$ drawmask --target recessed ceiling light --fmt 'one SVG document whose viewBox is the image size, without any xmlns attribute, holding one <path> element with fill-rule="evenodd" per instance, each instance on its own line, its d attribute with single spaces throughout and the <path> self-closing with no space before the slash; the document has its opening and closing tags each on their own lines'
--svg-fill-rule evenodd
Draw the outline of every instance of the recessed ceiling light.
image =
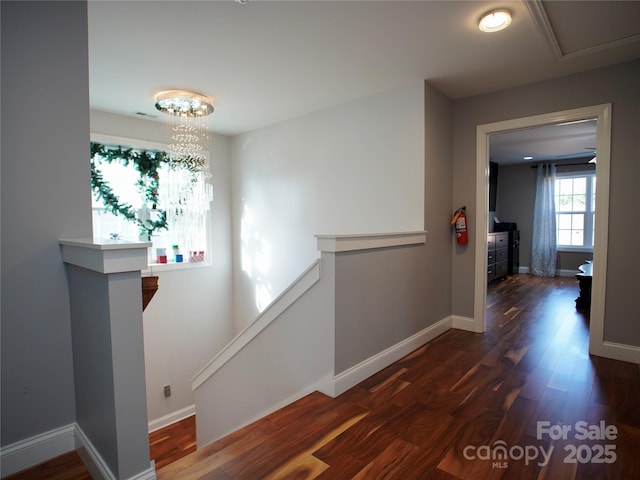
<svg viewBox="0 0 640 480">
<path fill-rule="evenodd" d="M 510 10 L 505 9 L 495 9 L 484 14 L 479 21 L 479 29 L 484 32 L 496 32 L 507 28 L 510 24 L 512 19 Z"/>
<path fill-rule="evenodd" d="M 531 156 L 525 156 L 524 155 L 523 160 L 531 160 L 534 158 Z"/>
</svg>

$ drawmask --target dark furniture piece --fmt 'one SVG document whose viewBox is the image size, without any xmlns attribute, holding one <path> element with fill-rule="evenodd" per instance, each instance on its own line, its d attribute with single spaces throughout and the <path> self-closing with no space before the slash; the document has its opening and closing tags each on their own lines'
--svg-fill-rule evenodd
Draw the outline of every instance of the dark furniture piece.
<svg viewBox="0 0 640 480">
<path fill-rule="evenodd" d="M 508 240 L 508 275 L 514 275 L 519 273 L 519 253 L 520 235 L 518 230 L 512 230 L 508 232 L 509 237 Z"/>
<path fill-rule="evenodd" d="M 578 267 L 579 271 L 575 276 L 579 282 L 580 292 L 579 296 L 575 301 L 577 310 L 588 314 L 590 312 L 592 279 L 592 261 L 588 261 Z"/>
<path fill-rule="evenodd" d="M 508 269 L 508 232 L 496 232 L 492 233 L 489 233 L 487 242 L 488 247 L 487 282 L 506 277 Z"/>
<path fill-rule="evenodd" d="M 508 254 L 507 275 L 519 274 L 519 252 L 520 236 L 519 231 L 517 228 L 517 223 L 509 222 L 494 222 L 494 232 L 508 232 Z"/>
</svg>

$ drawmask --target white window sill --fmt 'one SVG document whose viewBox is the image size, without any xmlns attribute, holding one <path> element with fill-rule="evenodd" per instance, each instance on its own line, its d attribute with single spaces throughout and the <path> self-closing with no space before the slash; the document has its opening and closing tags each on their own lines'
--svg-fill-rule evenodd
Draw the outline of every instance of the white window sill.
<svg viewBox="0 0 640 480">
<path fill-rule="evenodd" d="M 149 263 L 146 270 L 142 271 L 142 275 L 151 275 L 155 274 L 169 271 L 194 269 L 207 267 L 211 267 L 211 262 L 207 261 L 200 262 L 171 262 L 162 264 L 158 263 Z"/>
<path fill-rule="evenodd" d="M 593 253 L 593 247 L 589 247 L 567 246 L 557 246 L 556 250 L 558 251 L 556 252 L 563 252 L 584 253 Z"/>
</svg>

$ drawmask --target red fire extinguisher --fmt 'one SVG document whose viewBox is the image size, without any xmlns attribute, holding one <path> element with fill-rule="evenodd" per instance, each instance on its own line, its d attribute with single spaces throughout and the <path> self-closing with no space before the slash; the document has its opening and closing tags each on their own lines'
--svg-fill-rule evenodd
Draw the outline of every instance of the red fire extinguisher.
<svg viewBox="0 0 640 480">
<path fill-rule="evenodd" d="M 451 222 L 452 225 L 455 225 L 456 236 L 456 240 L 458 244 L 467 244 L 468 242 L 467 222 L 466 211 L 466 206 L 464 206 L 455 212 Z"/>
</svg>

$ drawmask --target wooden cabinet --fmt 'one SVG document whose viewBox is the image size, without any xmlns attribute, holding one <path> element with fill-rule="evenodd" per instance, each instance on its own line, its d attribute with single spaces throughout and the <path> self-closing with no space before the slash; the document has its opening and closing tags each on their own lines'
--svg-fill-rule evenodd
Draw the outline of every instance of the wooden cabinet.
<svg viewBox="0 0 640 480">
<path fill-rule="evenodd" d="M 508 270 L 508 252 L 509 236 L 508 232 L 488 233 L 488 247 L 487 282 L 506 277 Z"/>
</svg>

